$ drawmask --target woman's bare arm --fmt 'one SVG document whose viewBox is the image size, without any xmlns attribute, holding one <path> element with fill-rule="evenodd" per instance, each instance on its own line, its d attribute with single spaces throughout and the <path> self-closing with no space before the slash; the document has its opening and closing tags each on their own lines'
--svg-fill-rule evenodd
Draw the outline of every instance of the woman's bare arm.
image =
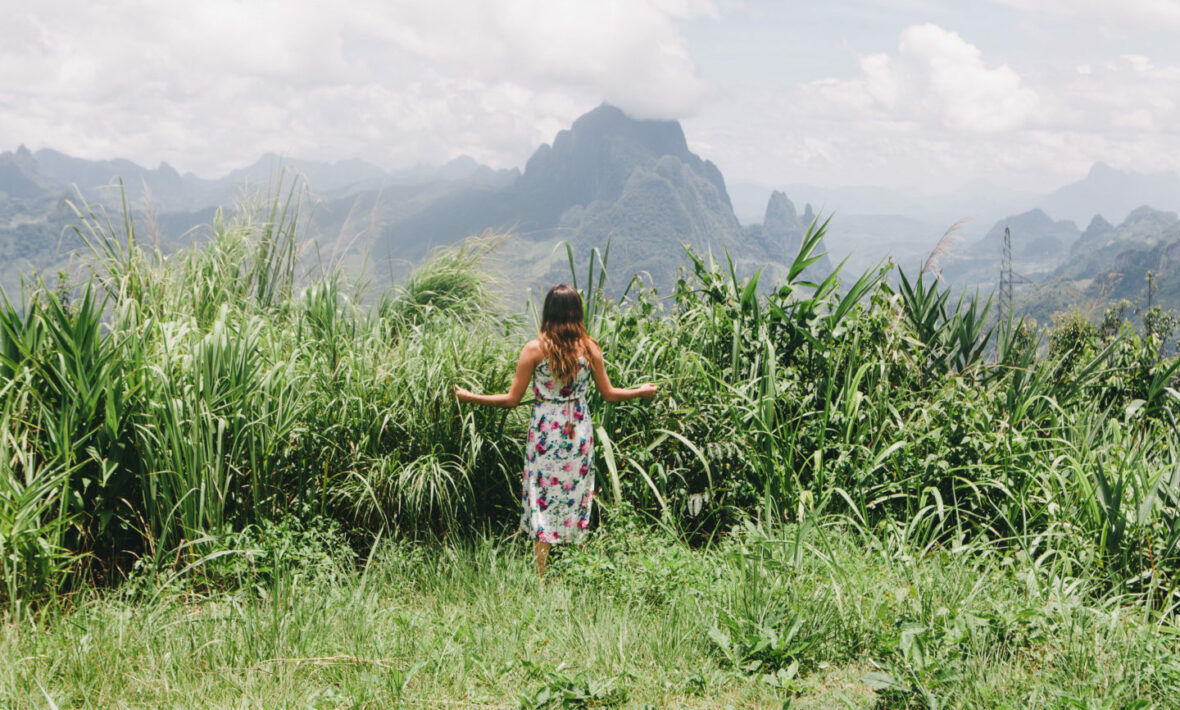
<svg viewBox="0 0 1180 710">
<path fill-rule="evenodd" d="M 516 407 L 520 402 L 527 388 L 535 368 L 542 358 L 541 348 L 537 341 L 533 340 L 525 345 L 519 357 L 514 378 L 508 393 L 489 395 L 477 394 L 456 386 L 454 392 L 456 397 L 460 402 L 506 408 Z"/>
<path fill-rule="evenodd" d="M 656 385 L 648 383 L 633 389 L 616 388 L 612 385 L 606 372 L 602 352 L 597 343 L 592 338 L 589 342 L 588 354 L 591 370 L 596 385 L 603 399 L 608 402 L 615 402 L 624 401 L 636 398 L 652 398 L 657 390 Z"/>
</svg>

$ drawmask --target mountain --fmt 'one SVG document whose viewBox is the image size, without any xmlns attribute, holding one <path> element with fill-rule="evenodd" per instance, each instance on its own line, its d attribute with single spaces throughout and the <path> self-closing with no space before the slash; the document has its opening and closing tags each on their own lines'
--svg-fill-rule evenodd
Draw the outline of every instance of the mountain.
<svg viewBox="0 0 1180 710">
<path fill-rule="evenodd" d="M 992 222 L 1006 214 L 1027 209 L 1037 201 L 1037 196 L 996 185 L 976 179 L 950 193 L 930 194 L 897 188 L 869 186 L 821 187 L 805 183 L 795 183 L 786 186 L 785 191 L 798 201 L 814 204 L 821 213 L 837 215 L 837 220 L 850 215 L 878 215 L 905 218 L 921 224 L 941 225 L 943 230 L 955 222 L 967 219 L 967 230 Z M 745 182 L 734 184 L 732 191 L 736 212 L 743 221 L 753 219 L 772 191 L 771 187 Z"/>
<path fill-rule="evenodd" d="M 961 247 L 954 247 L 941 261 L 941 276 L 956 287 L 986 294 L 998 284 L 1003 255 L 1005 230 L 1009 231 L 1011 238 L 1013 272 L 1021 278 L 1042 279 L 1061 265 L 1080 236 L 1077 226 L 1070 220 L 1055 221 L 1039 208 L 997 220 L 983 238 Z"/>
<path fill-rule="evenodd" d="M 541 145 L 530 159 L 513 191 L 522 204 L 531 206 L 522 220 L 523 229 L 536 229 L 535 238 L 562 237 L 581 253 L 611 241 L 613 257 L 622 259 L 625 277 L 636 271 L 647 272 L 655 284 L 667 292 L 674 282 L 676 269 L 685 262 L 680 244 L 689 244 L 702 251 L 728 249 L 740 261 L 751 251 L 744 243 L 741 227 L 732 209 L 722 175 L 715 165 L 690 151 L 678 121 L 642 121 L 629 118 L 617 108 L 604 104 L 576 120 L 568 131 L 559 132 L 551 145 Z"/>
<path fill-rule="evenodd" d="M 509 184 L 519 176 L 519 170 L 495 170 L 466 155 L 456 158 L 441 166 L 422 165 L 402 170 L 388 172 L 369 162 L 357 159 L 332 162 L 308 161 L 267 153 L 252 165 L 232 171 L 216 182 L 221 185 L 237 186 L 247 184 L 264 187 L 276 182 L 281 174 L 301 176 L 317 195 L 340 196 L 371 189 L 380 189 L 392 185 L 401 187 L 426 185 L 436 183 L 461 183 L 487 187 L 497 187 Z"/>
<path fill-rule="evenodd" d="M 856 274 L 885 258 L 891 258 L 908 268 L 925 260 L 948 225 L 966 217 L 967 221 L 957 230 L 961 239 L 942 260 L 942 277 L 958 289 L 993 288 L 998 278 L 1004 226 L 1012 231 L 1015 271 L 1034 279 L 1050 279 L 1074 251 L 1091 249 L 1094 241 L 1078 231 L 1078 224 L 1089 224 L 1097 214 L 1121 223 L 1135 208 L 1146 204 L 1157 210 L 1180 211 L 1180 178 L 1173 172 L 1146 174 L 1117 170 L 1103 163 L 1095 163 L 1084 179 L 1039 197 L 976 180 L 952 192 L 931 196 L 894 188 L 863 186 L 825 188 L 803 183 L 788 185 L 785 191 L 798 201 L 805 201 L 834 216 L 827 238 L 834 258 L 848 258 L 846 269 Z M 757 206 L 771 191 L 769 187 L 741 182 L 734 189 L 734 202 L 743 221 L 755 218 Z M 1086 231 L 1093 235 L 1099 224 Z"/>
<path fill-rule="evenodd" d="M 379 279 L 404 274 L 436 247 L 488 230 L 512 232 L 501 252 L 500 268 L 513 287 L 539 286 L 569 277 L 564 246 L 568 244 L 583 265 L 590 250 L 611 243 L 610 277 L 620 291 L 635 271 L 667 293 L 685 262 L 682 244 L 722 260 L 726 252 L 744 276 L 761 268 L 766 285 L 782 277 L 813 214 L 835 215 L 825 239 L 832 258 L 816 264 L 816 272 L 826 272 L 833 261 L 847 259 L 846 272 L 855 275 L 888 257 L 910 269 L 925 261 L 949 225 L 963 217 L 971 218 L 942 260 L 942 276 L 955 288 L 993 288 L 999 273 L 1003 228 L 1011 228 L 1016 273 L 1092 298 L 1091 285 L 1100 283 L 1107 293 L 1135 294 L 1147 269 L 1171 274 L 1171 210 L 1180 209 L 1180 180 L 1175 173 L 1139 174 L 1096 163 L 1084 179 L 1041 198 L 978 181 L 942 195 L 924 195 L 889 187 L 822 188 L 800 183 L 778 189 L 752 184 L 737 185 L 732 196 L 718 167 L 692 151 L 679 122 L 638 120 L 605 103 L 582 116 L 534 151 L 522 170 L 494 170 L 465 155 L 440 166 L 420 166 L 389 172 L 360 159 L 324 163 L 269 155 L 215 180 L 180 173 L 164 162 L 150 169 L 125 160 L 89 161 L 44 148 L 33 153 L 24 147 L 0 155 L 0 284 L 12 290 L 16 268 L 57 268 L 62 262 L 60 244 L 69 247 L 69 215 L 61 205 L 76 184 L 88 199 L 118 210 L 120 193 L 111 186 L 122 180 L 131 206 L 142 211 L 150 203 L 165 243 L 209 219 L 213 206 L 234 204 L 244 183 L 265 189 L 281 170 L 305 176 L 309 184 L 308 234 L 330 257 L 358 265 L 369 255 Z M 1122 273 L 1120 286 L 1108 277 Z"/>
<path fill-rule="evenodd" d="M 1095 216 L 1073 246 L 1064 262 L 1043 282 L 1025 290 L 1019 297 L 1020 309 L 1045 323 L 1055 311 L 1079 306 L 1097 316 L 1106 305 L 1121 299 L 1145 306 L 1148 299 L 1148 272 L 1152 272 L 1157 291 L 1152 296 L 1153 304 L 1180 310 L 1180 220 L 1175 213 L 1142 206 L 1135 209 L 1116 227 L 1101 216 Z"/>
<path fill-rule="evenodd" d="M 387 173 L 379 167 L 362 160 L 346 160 L 329 163 L 294 159 L 273 153 L 265 153 L 252 165 L 232 171 L 216 182 L 234 185 L 248 184 L 265 187 L 276 182 L 282 172 L 302 175 L 315 191 L 322 194 L 336 192 L 365 181 L 378 180 L 387 177 Z"/>
<path fill-rule="evenodd" d="M 125 159 L 93 161 L 72 157 L 51 149 L 40 149 L 34 155 L 39 171 L 48 178 L 62 185 L 76 184 L 83 189 L 110 184 L 122 179 L 125 184 L 145 184 L 155 192 L 170 193 L 182 190 L 185 182 L 178 172 L 164 161 L 155 169 L 147 169 Z"/>
<path fill-rule="evenodd" d="M 464 182 L 483 187 L 496 188 L 512 184 L 521 174 L 519 169 L 494 169 L 479 163 L 473 158 L 467 155 L 462 155 L 439 167 L 427 166 L 420 166 L 414 170 L 395 173 L 391 176 L 396 181 L 409 184 L 428 182 Z"/>
<path fill-rule="evenodd" d="M 1180 223 L 1175 212 L 1157 210 L 1147 206 L 1141 206 L 1132 211 L 1116 228 L 1100 216 L 1096 216 L 1070 252 L 1068 258 L 1054 275 L 1072 279 L 1099 278 L 1116 271 L 1118 264 L 1127 260 L 1127 255 L 1136 252 L 1152 252 L 1180 236 Z"/>
<path fill-rule="evenodd" d="M 50 191 L 51 182 L 40 173 L 35 157 L 23 144 L 16 151 L 0 154 L 0 197 L 11 199 L 31 199 L 46 196 Z"/>
<path fill-rule="evenodd" d="M 742 275 L 761 269 L 767 286 L 782 277 L 812 216 L 810 206 L 801 217 L 784 193 L 771 195 L 763 224 L 743 228 L 736 218 L 722 174 L 716 166 L 691 151 L 679 122 L 636 120 L 605 103 L 582 116 L 533 153 L 523 170 L 493 170 L 464 155 L 440 167 L 421 166 L 391 173 L 360 160 L 323 163 L 263 155 L 258 161 L 215 180 L 180 174 L 165 163 L 152 170 L 125 160 L 89 161 L 48 149 L 0 154 L 0 256 L 6 257 L 0 285 L 14 291 L 18 270 L 61 268 L 75 245 L 66 228 L 71 219 L 61 203 L 75 184 L 88 199 L 118 210 L 121 194 L 111 187 L 123 181 L 130 206 L 139 213 L 151 203 L 153 226 L 166 249 L 177 248 L 179 237 L 193 227 L 211 222 L 213 206 L 233 204 L 245 184 L 263 189 L 274 184 L 281 173 L 303 175 L 312 189 L 307 234 L 318 243 L 317 252 L 346 264 L 363 262 L 366 252 L 383 265 L 374 270 L 402 276 L 436 245 L 451 244 L 489 229 L 512 233 L 499 258 L 507 281 L 519 290 L 569 278 L 564 245 L 569 245 L 583 264 L 590 250 L 610 244 L 610 289 L 617 294 L 638 271 L 645 281 L 669 292 L 685 262 L 684 244 L 722 260 L 727 253 Z M 828 262 L 821 261 L 812 272 L 826 275 Z"/>
<path fill-rule="evenodd" d="M 762 223 L 744 227 L 747 245 L 764 253 L 768 260 L 789 263 L 798 252 L 805 234 L 815 217 L 811 204 L 807 204 L 802 215 L 798 214 L 794 204 L 783 191 L 773 191 L 768 200 Z M 832 265 L 826 244 L 822 239 L 815 252 L 823 256 L 803 272 L 804 279 L 821 279 L 832 271 Z"/>
<path fill-rule="evenodd" d="M 580 258 L 610 242 L 611 273 L 620 281 L 612 286 L 620 291 L 633 273 L 640 272 L 665 293 L 675 282 L 677 271 L 684 263 L 682 243 L 721 258 L 724 249 L 746 275 L 763 266 L 768 284 L 786 272 L 788 233 L 746 232 L 736 218 L 719 168 L 690 151 L 679 122 L 632 119 L 614 106 L 603 104 L 574 121 L 570 128 L 559 132 L 551 143 L 538 146 L 517 180 L 501 189 L 473 186 L 450 194 L 416 213 L 386 226 L 378 241 L 378 257 L 419 259 L 430 246 L 451 243 L 486 230 L 508 230 L 516 234 L 512 262 L 505 268 L 534 286 L 569 277 L 561 243 L 567 243 Z"/>
<path fill-rule="evenodd" d="M 165 162 L 154 170 L 123 159 L 97 161 L 78 158 L 47 148 L 32 152 L 22 145 L 15 151 L 0 153 L 0 287 L 17 299 L 22 275 L 40 271 L 52 280 L 56 271 L 70 268 L 71 254 L 82 245 L 69 229 L 75 218 L 63 200 L 78 202 L 77 189 L 86 201 L 116 215 L 122 208 L 123 195 L 141 225 L 167 252 L 209 232 L 192 228 L 211 224 L 216 206 L 233 207 L 248 184 L 255 192 L 266 192 L 283 175 L 286 186 L 299 174 L 312 190 L 305 203 L 309 237 L 325 243 L 328 255 L 356 248 L 357 236 L 369 232 L 375 218 L 402 218 L 421 210 L 456 191 L 472 186 L 502 186 L 518 178 L 519 170 L 493 170 L 465 156 L 438 167 L 424 166 L 391 174 L 359 159 L 329 163 L 282 158 L 268 153 L 253 164 L 216 179 L 203 179 L 190 173 L 181 175 Z"/>
<path fill-rule="evenodd" d="M 975 255 L 999 257 L 1002 252 L 1005 229 L 1010 231 L 1013 258 L 1030 265 L 1048 262 L 1055 268 L 1064 258 L 1081 234 L 1075 223 L 1069 220 L 1055 221 L 1041 209 L 1034 209 L 1027 212 L 1002 219 L 996 222 L 983 238 L 971 245 L 968 251 Z"/>
<path fill-rule="evenodd" d="M 1121 220 L 1137 207 L 1145 204 L 1161 210 L 1180 211 L 1180 177 L 1174 172 L 1145 174 L 1118 170 L 1098 161 L 1093 165 L 1085 178 L 1054 191 L 1041 200 L 1038 206 L 1046 212 L 1058 218 L 1071 219 L 1078 223 L 1085 223 L 1096 213 L 1116 221 Z"/>
</svg>

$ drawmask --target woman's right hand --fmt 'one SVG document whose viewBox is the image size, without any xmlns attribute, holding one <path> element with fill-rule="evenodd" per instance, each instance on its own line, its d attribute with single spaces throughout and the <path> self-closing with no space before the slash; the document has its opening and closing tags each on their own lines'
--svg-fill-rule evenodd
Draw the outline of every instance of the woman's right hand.
<svg viewBox="0 0 1180 710">
<path fill-rule="evenodd" d="M 645 399 L 651 399 L 656 393 L 658 389 L 656 385 L 650 383 L 646 383 L 637 388 L 638 396 Z"/>
</svg>

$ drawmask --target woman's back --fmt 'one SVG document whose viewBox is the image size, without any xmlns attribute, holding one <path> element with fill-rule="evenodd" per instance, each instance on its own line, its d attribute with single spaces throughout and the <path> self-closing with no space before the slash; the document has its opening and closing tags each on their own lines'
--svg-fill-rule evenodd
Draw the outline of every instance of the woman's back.
<svg viewBox="0 0 1180 710">
<path fill-rule="evenodd" d="M 584 399 L 591 379 L 591 372 L 585 357 L 579 357 L 578 362 L 578 368 L 571 382 L 563 382 L 557 378 L 549 364 L 548 358 L 542 359 L 533 372 L 532 385 L 535 398 L 539 401 L 555 401 L 559 402 L 577 399 Z"/>
</svg>

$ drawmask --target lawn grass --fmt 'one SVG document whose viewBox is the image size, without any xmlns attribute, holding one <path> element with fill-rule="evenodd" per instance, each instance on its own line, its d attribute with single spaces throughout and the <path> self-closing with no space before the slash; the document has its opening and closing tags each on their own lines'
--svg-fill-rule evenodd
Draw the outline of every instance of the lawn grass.
<svg viewBox="0 0 1180 710">
<path fill-rule="evenodd" d="M 489 538 L 456 543 L 378 543 L 367 565 L 334 565 L 329 555 L 311 564 L 274 565 L 219 592 L 187 583 L 162 585 L 146 576 L 106 595 L 74 600 L 72 606 L 4 624 L 0 637 L 0 705 L 7 708 L 128 708 L 633 707 L 637 708 L 1168 707 L 1180 694 L 1180 663 L 1174 627 L 1153 624 L 1151 614 L 1113 599 L 1091 598 L 1085 579 L 1059 579 L 1030 561 L 991 554 L 977 546 L 914 556 L 836 524 L 788 526 L 770 533 L 752 527 L 704 550 L 687 547 L 655 529 L 619 523 L 600 531 L 583 549 L 560 550 L 547 580 L 538 582 L 522 540 Z"/>
</svg>

